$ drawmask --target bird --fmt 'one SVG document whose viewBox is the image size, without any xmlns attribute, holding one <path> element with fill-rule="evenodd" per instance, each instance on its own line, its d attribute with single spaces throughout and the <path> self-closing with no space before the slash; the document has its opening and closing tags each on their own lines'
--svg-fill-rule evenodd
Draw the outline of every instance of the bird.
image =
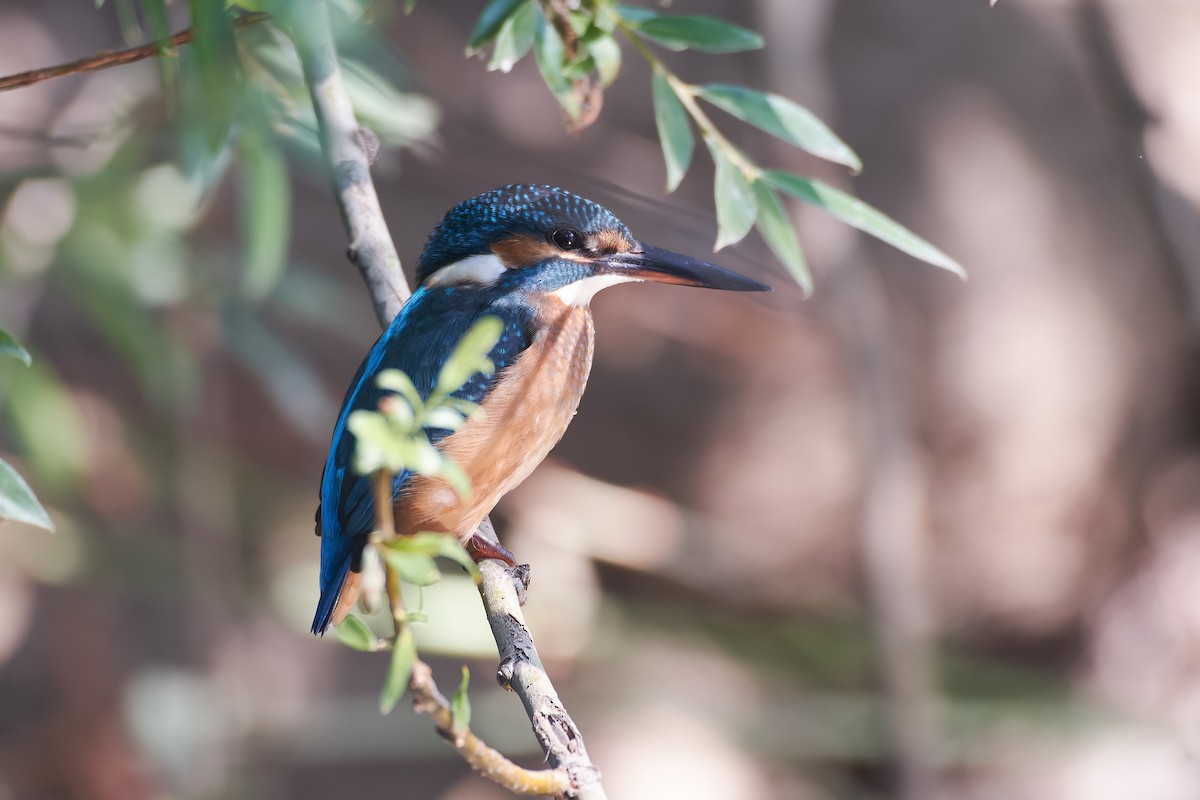
<svg viewBox="0 0 1200 800">
<path fill-rule="evenodd" d="M 424 398 L 432 391 L 441 367 L 465 332 L 483 315 L 499 318 L 503 331 L 489 356 L 495 368 L 491 375 L 478 374 L 453 394 L 479 405 L 458 431 L 426 430 L 432 444 L 466 472 L 473 490 L 465 501 L 443 479 L 404 472 L 395 476 L 392 497 L 398 535 L 433 530 L 458 537 L 476 561 L 495 557 L 515 567 L 513 554 L 474 531 L 502 497 L 523 481 L 561 439 L 577 409 L 591 369 L 595 333 L 589 303 L 597 291 L 622 283 L 644 281 L 744 292 L 771 291 L 767 285 L 738 273 L 639 241 L 608 209 L 561 188 L 537 184 L 507 184 L 454 205 L 430 234 L 416 267 L 416 290 L 367 354 L 350 385 L 336 421 L 321 481 L 315 531 L 321 538 L 319 600 L 311 630 L 318 635 L 347 615 L 360 595 L 361 557 L 376 518 L 370 479 L 353 471 L 354 436 L 347 430 L 347 418 L 358 409 L 375 410 L 386 394 L 374 381 L 385 368 L 404 371 Z"/>
</svg>

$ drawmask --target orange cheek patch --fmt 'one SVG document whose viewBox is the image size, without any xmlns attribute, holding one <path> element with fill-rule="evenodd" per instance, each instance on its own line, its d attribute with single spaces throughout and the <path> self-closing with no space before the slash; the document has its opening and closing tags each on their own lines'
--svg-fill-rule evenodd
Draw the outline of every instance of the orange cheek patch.
<svg viewBox="0 0 1200 800">
<path fill-rule="evenodd" d="M 515 236 L 507 239 L 500 240 L 492 244 L 491 249 L 510 270 L 531 265 L 561 253 L 547 241 L 526 236 Z"/>
<path fill-rule="evenodd" d="M 594 244 L 594 249 L 599 252 L 607 254 L 629 252 L 633 250 L 633 245 L 623 236 L 617 230 L 606 230 L 596 234 Z"/>
</svg>

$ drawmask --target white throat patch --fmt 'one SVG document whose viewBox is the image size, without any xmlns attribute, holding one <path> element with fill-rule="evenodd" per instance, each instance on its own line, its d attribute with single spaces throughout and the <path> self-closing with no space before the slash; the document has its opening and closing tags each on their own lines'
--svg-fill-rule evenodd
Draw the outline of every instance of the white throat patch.
<svg viewBox="0 0 1200 800">
<path fill-rule="evenodd" d="M 485 253 L 471 256 L 441 268 L 426 280 L 426 285 L 432 287 L 468 283 L 493 284 L 508 269 L 495 253 Z"/>
<path fill-rule="evenodd" d="M 568 305 L 579 307 L 584 307 L 588 306 L 593 296 L 600 290 L 620 283 L 641 281 L 642 279 L 620 274 L 604 274 L 587 277 L 569 284 L 551 293 Z"/>
</svg>

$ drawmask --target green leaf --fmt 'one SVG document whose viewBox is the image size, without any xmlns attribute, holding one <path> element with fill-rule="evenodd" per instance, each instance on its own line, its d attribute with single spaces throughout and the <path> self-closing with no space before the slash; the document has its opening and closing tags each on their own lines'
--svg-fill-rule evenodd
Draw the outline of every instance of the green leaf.
<svg viewBox="0 0 1200 800">
<path fill-rule="evenodd" d="M 378 639 L 366 624 L 354 614 L 349 614 L 335 628 L 336 635 L 343 644 L 353 649 L 366 652 L 376 650 Z"/>
<path fill-rule="evenodd" d="M 757 214 L 757 204 L 754 192 L 740 168 L 730 160 L 722 148 L 709 141 L 709 148 L 716 167 L 715 176 L 714 196 L 718 225 L 718 235 L 713 251 L 717 251 L 744 238 L 753 225 Z"/>
<path fill-rule="evenodd" d="M 416 656 L 413 634 L 409 626 L 405 625 L 399 628 L 394 644 L 388 672 L 380 695 L 380 712 L 385 715 L 392 711 L 407 688 L 412 672 L 414 660 Z"/>
<path fill-rule="evenodd" d="M 509 17 L 516 12 L 518 8 L 529 0 L 491 0 L 481 14 L 469 38 L 468 45 L 468 53 L 475 52 L 498 34 L 502 26 Z"/>
<path fill-rule="evenodd" d="M 54 532 L 54 525 L 49 516 L 28 485 L 16 470 L 5 461 L 0 460 L 0 519 L 7 519 L 40 527 Z"/>
<path fill-rule="evenodd" d="M 423 402 L 417 389 L 409 376 L 402 371 L 395 369 L 385 369 L 380 372 L 376 379 L 376 384 L 379 388 L 398 393 L 414 407 L 419 407 Z"/>
<path fill-rule="evenodd" d="M 401 552 L 408 552 L 447 558 L 461 565 L 469 571 L 476 582 L 480 579 L 477 565 L 463 546 L 454 536 L 435 532 L 421 532 L 408 536 L 404 536 L 388 543 L 389 547 Z"/>
<path fill-rule="evenodd" d="M 406 15 L 412 12 L 417 4 L 418 0 L 404 0 L 404 11 Z"/>
<path fill-rule="evenodd" d="M 667 191 L 672 192 L 676 189 L 689 168 L 694 149 L 694 138 L 688 117 L 677 96 L 664 75 L 655 69 L 652 80 L 652 90 L 656 123 L 667 172 Z"/>
<path fill-rule="evenodd" d="M 537 27 L 537 9 L 532 2 L 523 5 L 514 13 L 505 20 L 497 36 L 491 60 L 487 69 L 508 73 L 512 68 L 529 50 L 533 44 Z"/>
<path fill-rule="evenodd" d="M 873 207 L 845 192 L 821 182 L 782 171 L 771 170 L 764 173 L 763 178 L 773 186 L 803 201 L 824 209 L 844 222 L 877 238 L 921 260 L 949 271 L 965 279 L 967 274 L 961 265 L 937 248 Z"/>
<path fill-rule="evenodd" d="M 242 177 L 243 234 L 247 248 L 243 287 L 247 297 L 258 300 L 268 295 L 283 275 L 287 255 L 290 223 L 290 190 L 286 165 L 281 151 L 264 136 L 256 136 L 253 143 L 243 148 L 244 166 Z"/>
<path fill-rule="evenodd" d="M 404 581 L 419 586 L 428 586 L 440 581 L 441 575 L 432 556 L 418 552 L 406 551 L 396 546 L 405 541 L 401 539 L 383 542 L 382 555 L 389 567 Z"/>
<path fill-rule="evenodd" d="M 503 331 L 503 325 L 497 317 L 489 315 L 480 318 L 462 337 L 439 373 L 436 389 L 438 393 L 449 394 L 460 388 L 477 373 L 491 374 L 495 367 L 487 356 L 497 343 Z"/>
<path fill-rule="evenodd" d="M 635 23 L 636 29 L 643 35 L 670 49 L 681 50 L 689 48 L 711 53 L 728 53 L 762 48 L 764 43 L 762 36 L 747 29 L 711 17 L 661 14 Z"/>
<path fill-rule="evenodd" d="M 222 4 L 204 0 L 189 0 L 190 17 L 194 38 L 188 47 L 180 49 L 180 67 L 183 115 L 179 125 L 185 164 L 190 175 L 207 188 L 219 178 L 228 159 L 227 146 L 231 139 L 245 90 L 245 80 L 233 31 L 231 15 L 226 12 Z"/>
<path fill-rule="evenodd" d="M 787 142 L 824 159 L 848 166 L 857 172 L 863 165 L 857 155 L 812 112 L 787 98 L 776 94 L 762 92 L 734 85 L 711 84 L 701 88 L 700 95 L 715 106 Z"/>
<path fill-rule="evenodd" d="M 544 81 L 564 111 L 570 119 L 577 119 L 581 111 L 579 99 L 574 92 L 570 81 L 565 74 L 565 62 L 566 56 L 565 45 L 561 37 L 550 21 L 546 19 L 539 7 L 534 47 L 534 52 L 540 72 Z"/>
<path fill-rule="evenodd" d="M 614 37 L 596 28 L 597 35 L 589 36 L 586 41 L 587 47 L 603 86 L 608 86 L 613 83 L 620 71 L 622 56 L 621 49 Z"/>
<path fill-rule="evenodd" d="M 756 181 L 752 184 L 758 207 L 758 214 L 756 220 L 756 227 L 772 250 L 789 271 L 802 288 L 806 296 L 812 293 L 812 279 L 790 219 L 775 192 L 762 181 Z"/>
<path fill-rule="evenodd" d="M 18 342 L 18 340 L 6 331 L 0 328 L 0 356 L 7 356 L 23 362 L 26 367 L 30 366 L 32 362 L 31 356 L 27 350 Z"/>
<path fill-rule="evenodd" d="M 463 664 L 461 682 L 451 701 L 452 723 L 452 733 L 457 737 L 462 735 L 469 729 L 471 718 L 471 708 L 468 695 L 469 677 L 469 668 Z"/>
</svg>

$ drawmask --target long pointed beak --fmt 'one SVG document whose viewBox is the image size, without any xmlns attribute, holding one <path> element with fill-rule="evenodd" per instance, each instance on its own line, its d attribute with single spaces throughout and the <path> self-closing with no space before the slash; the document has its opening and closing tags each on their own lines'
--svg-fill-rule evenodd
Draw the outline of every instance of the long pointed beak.
<svg viewBox="0 0 1200 800">
<path fill-rule="evenodd" d="M 640 252 L 629 252 L 616 254 L 604 260 L 611 274 L 624 275 L 633 278 L 665 283 L 733 291 L 772 291 L 769 286 L 733 271 L 674 252 L 643 244 Z"/>
</svg>

